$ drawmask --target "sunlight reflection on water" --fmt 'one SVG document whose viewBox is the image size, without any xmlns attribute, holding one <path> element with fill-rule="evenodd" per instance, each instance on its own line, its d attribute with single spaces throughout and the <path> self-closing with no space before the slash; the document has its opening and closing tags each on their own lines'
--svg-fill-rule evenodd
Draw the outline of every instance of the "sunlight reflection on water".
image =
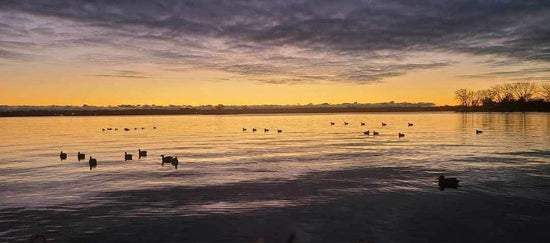
<svg viewBox="0 0 550 243">
<path fill-rule="evenodd" d="M 291 207 L 322 203 L 345 194 L 361 193 L 372 194 L 393 192 L 424 193 L 433 189 L 435 178 L 441 173 L 458 175 L 469 188 L 465 190 L 499 194 L 527 194 L 531 197 L 546 199 L 533 189 L 539 186 L 537 178 L 549 178 L 546 169 L 539 169 L 550 163 L 550 113 L 484 113 L 470 114 L 448 113 L 365 113 L 355 114 L 183 116 L 56 117 L 30 118 L 0 118 L 0 155 L 1 208 L 46 208 L 62 210 L 56 206 L 67 206 L 76 210 L 93 206 L 119 204 L 122 209 L 128 205 L 110 197 L 112 193 L 184 187 L 188 189 L 218 186 L 212 193 L 220 196 L 197 201 L 172 195 L 171 191 L 155 196 L 131 196 L 132 208 L 120 211 L 120 216 L 129 217 L 152 214 L 200 215 L 206 213 L 240 213 L 259 208 Z M 238 188 L 228 186 L 238 183 L 277 182 L 293 183 L 297 179 L 302 180 L 303 187 L 295 188 L 297 195 L 277 188 L 254 188 L 251 194 L 239 194 Z M 382 170 L 347 178 L 346 174 L 331 179 L 306 176 L 315 173 L 336 172 L 350 170 L 355 168 L 370 168 Z M 78 162 L 75 155 L 79 151 L 98 159 L 98 167 L 90 172 L 86 160 Z M 160 154 L 178 156 L 180 164 L 176 171 L 169 165 L 160 166 Z M 137 149 L 148 150 L 149 157 L 137 159 Z M 379 131 L 381 135 L 376 137 L 362 135 L 364 130 Z M 134 154 L 134 161 L 123 162 L 125 151 Z M 61 150 L 69 154 L 68 160 L 60 162 L 58 155 Z M 121 131 L 125 127 L 146 127 L 145 130 Z M 514 186 L 516 179 L 533 183 Z M 386 168 L 402 168 L 400 174 L 392 174 L 391 170 Z M 509 186 L 507 190 L 499 190 L 498 185 L 504 182 Z M 101 131 L 107 127 L 118 127 L 118 131 Z M 485 130 L 483 135 L 475 135 L 475 129 Z M 404 138 L 397 138 L 398 131 L 407 134 Z M 320 195 L 306 195 L 311 191 L 317 191 Z M 264 133 L 262 128 L 270 128 L 270 133 Z M 257 194 L 265 194 L 269 196 L 257 198 Z M 259 130 L 255 133 L 250 132 L 253 127 Z M 380 122 L 386 122 L 388 126 L 382 127 Z M 407 126 L 408 121 L 415 124 L 411 127 Z M 366 126 L 360 126 L 360 122 L 366 122 Z M 275 129 L 284 129 L 278 134 Z M 496 183 L 494 187 L 486 184 Z"/>
</svg>

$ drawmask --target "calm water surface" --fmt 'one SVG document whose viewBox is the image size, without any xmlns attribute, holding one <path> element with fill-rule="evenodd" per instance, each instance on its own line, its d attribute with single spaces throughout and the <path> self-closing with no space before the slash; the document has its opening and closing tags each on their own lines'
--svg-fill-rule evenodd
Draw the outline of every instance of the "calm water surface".
<svg viewBox="0 0 550 243">
<path fill-rule="evenodd" d="M 380 242 L 546 242 L 550 220 L 550 113 L 364 113 L 358 114 L 184 116 L 45 117 L 41 118 L 0 118 L 0 241 L 10 242 L 25 241 L 33 234 L 45 234 L 49 240 L 64 242 L 155 241 L 216 242 L 283 242 L 292 231 L 296 233 L 298 242 L 353 242 L 364 239 Z M 463 187 L 457 190 L 438 191 L 436 178 L 441 174 L 460 178 Z M 90 172 L 87 160 L 78 162 L 75 155 L 79 151 L 98 159 L 98 167 Z M 179 156 L 179 169 L 160 163 L 160 154 Z M 379 137 L 367 137 L 361 133 L 366 130 L 380 131 Z M 149 157 L 137 159 L 137 149 L 148 150 Z M 124 162 L 124 151 L 134 154 L 134 161 Z M 68 153 L 67 161 L 59 161 L 60 150 Z M 119 128 L 119 131 L 101 131 L 108 127 Z M 145 129 L 122 131 L 124 127 Z M 475 134 L 476 128 L 485 131 L 480 135 Z M 407 135 L 398 139 L 398 131 Z M 264 133 L 262 128 L 270 128 L 270 133 Z"/>
</svg>

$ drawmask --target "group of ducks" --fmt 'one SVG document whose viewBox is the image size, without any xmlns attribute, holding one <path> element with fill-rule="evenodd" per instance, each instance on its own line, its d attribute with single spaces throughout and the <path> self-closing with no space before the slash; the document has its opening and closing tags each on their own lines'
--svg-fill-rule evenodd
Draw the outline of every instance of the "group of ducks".
<svg viewBox="0 0 550 243">
<path fill-rule="evenodd" d="M 371 135 L 371 131 L 369 130 L 365 131 L 364 130 L 363 134 L 369 136 Z M 379 132 L 373 130 L 372 132 L 372 136 L 376 136 L 380 135 Z M 400 132 L 398 132 L 398 138 L 406 137 L 405 136 L 405 134 Z M 475 129 L 476 135 L 482 134 L 484 132 L 481 130 L 476 130 Z M 414 124 L 409 122 L 408 121 L 407 126 L 410 127 L 414 126 Z M 387 123 L 381 122 L 381 126 L 383 127 L 387 126 Z M 365 126 L 367 124 L 363 122 L 359 122 L 361 126 Z M 349 124 L 348 122 L 344 122 L 344 126 L 348 126 Z M 335 122 L 330 122 L 330 125 L 333 126 L 335 125 Z"/>
<path fill-rule="evenodd" d="M 270 131 L 268 128 L 264 128 L 264 133 L 266 133 Z M 277 129 L 277 133 L 281 133 L 284 131 L 281 129 Z M 252 128 L 252 132 L 257 132 L 257 129 L 256 128 Z M 242 128 L 242 131 L 245 132 L 249 129 L 246 128 Z"/>
<path fill-rule="evenodd" d="M 441 191 L 447 188 L 456 188 L 460 187 L 459 182 L 461 181 L 456 178 L 446 178 L 442 174 L 438 179 L 438 185 Z M 170 164 L 177 169 L 179 162 L 177 156 L 169 156 L 161 155 L 161 162 L 164 167 L 165 162 L 166 163 Z M 97 160 L 90 155 L 89 162 L 90 170 L 97 167 Z M 138 154 L 140 159 L 147 156 L 147 151 L 139 149 Z M 128 161 L 133 159 L 133 155 L 126 152 L 124 154 L 124 160 Z M 84 160 L 86 156 L 82 153 L 78 152 L 77 157 L 78 161 Z M 60 158 L 62 161 L 67 159 L 67 154 L 62 151 L 60 153 Z M 109 131 L 113 130 L 117 131 L 119 128 L 103 128 L 102 131 Z M 369 136 L 371 135 L 371 130 L 363 131 L 363 134 Z M 398 132 L 398 138 L 406 137 L 404 133 Z M 373 130 L 372 132 L 372 136 L 378 136 L 379 132 Z M 476 135 L 483 133 L 483 130 L 475 130 Z M 415 125 L 412 123 L 408 122 L 408 128 Z M 270 132 L 268 128 L 264 128 L 264 133 Z M 333 126 L 337 123 L 331 121 L 329 125 Z M 381 125 L 383 127 L 387 126 L 387 123 L 382 122 Z M 284 131 L 281 129 L 277 129 L 277 133 L 281 133 Z M 361 126 L 365 126 L 367 124 L 361 121 L 360 124 Z M 350 124 L 348 122 L 344 122 L 344 126 L 348 126 Z M 242 132 L 246 132 L 248 128 L 242 128 Z M 252 128 L 252 132 L 257 132 L 257 128 Z M 124 131 L 130 131 L 130 128 L 124 128 Z M 145 129 L 144 127 L 141 127 L 141 131 Z M 138 130 L 138 128 L 134 128 L 134 130 Z M 157 129 L 154 126 L 153 129 Z"/>
<path fill-rule="evenodd" d="M 102 131 L 110 131 L 115 130 L 113 131 L 118 131 L 118 128 L 114 128 L 108 127 L 110 128 L 102 128 Z M 133 130 L 130 128 L 125 128 L 122 130 L 127 131 Z M 144 127 L 139 128 L 142 130 L 143 130 L 147 129 Z M 136 127 L 134 128 L 132 129 L 134 130 L 138 130 L 138 128 Z M 153 127 L 152 128 L 152 129 L 156 129 L 156 126 L 155 126 Z"/>
<path fill-rule="evenodd" d="M 178 160 L 177 156 L 171 157 L 173 156 L 167 156 L 161 155 L 162 163 L 162 167 L 166 163 L 168 163 L 172 165 L 177 169 L 179 161 Z M 89 164 L 90 170 L 97 167 L 97 159 L 92 157 L 93 156 L 89 156 Z M 147 157 L 147 151 L 139 149 L 138 150 L 138 155 L 140 160 L 143 157 Z M 126 161 L 133 160 L 133 155 L 126 152 L 124 154 L 124 160 Z M 86 157 L 84 153 L 78 152 L 77 154 L 77 158 L 79 162 L 85 159 L 85 156 Z M 59 156 L 61 160 L 62 161 L 67 159 L 67 154 L 62 151 L 61 151 L 59 155 Z"/>
<path fill-rule="evenodd" d="M 377 131 L 375 131 L 373 130 L 371 134 L 371 131 L 369 130 L 365 131 L 364 130 L 363 134 L 369 136 L 372 134 L 372 137 L 373 136 L 377 136 L 381 134 Z M 406 137 L 405 136 L 405 134 L 400 132 L 398 132 L 398 138 Z M 387 123 L 381 122 L 381 126 L 383 127 L 387 126 Z M 408 123 L 408 127 L 410 127 L 414 126 L 414 124 L 409 122 Z M 361 127 L 362 126 L 364 126 L 367 124 L 364 122 L 360 122 Z M 349 124 L 348 122 L 344 122 L 344 126 L 348 126 Z M 335 125 L 335 122 L 330 122 L 330 125 L 333 126 Z"/>
</svg>

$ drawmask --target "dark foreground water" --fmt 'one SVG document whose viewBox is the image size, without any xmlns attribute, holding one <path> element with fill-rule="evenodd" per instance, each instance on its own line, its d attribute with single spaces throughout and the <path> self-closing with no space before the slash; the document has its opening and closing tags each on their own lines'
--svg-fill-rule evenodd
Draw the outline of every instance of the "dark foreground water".
<svg viewBox="0 0 550 243">
<path fill-rule="evenodd" d="M 548 242 L 550 238 L 550 113 L 484 113 L 470 114 L 449 113 L 363 114 L 192 116 L 166 116 L 54 118 L 0 118 L 0 242 L 25 242 L 34 234 L 41 234 L 54 242 L 284 242 L 292 232 L 296 233 L 296 242 L 356 242 L 362 239 L 378 242 Z M 438 190 L 436 178 L 441 174 L 460 178 L 462 186 L 459 190 Z M 78 162 L 75 155 L 79 151 L 98 158 L 98 167 L 90 172 L 87 161 Z M 160 163 L 160 154 L 179 156 L 179 169 Z M 368 137 L 361 133 L 365 130 L 378 130 L 382 136 Z M 137 159 L 137 149 L 149 150 L 148 158 Z M 60 162 L 59 150 L 70 153 L 68 160 Z M 124 162 L 124 151 L 134 154 L 134 161 Z M 100 131 L 108 127 L 118 127 L 118 131 Z M 475 135 L 475 129 L 485 130 L 483 134 Z M 399 140 L 397 132 L 407 135 Z M 121 131 L 123 127 L 133 128 L 127 132 Z M 262 128 L 270 128 L 270 133 L 264 133 Z M 382 128 L 380 122 L 385 122 L 389 125 Z M 251 127 L 259 128 L 252 134 Z M 415 123 L 409 128 L 407 122 Z"/>
</svg>

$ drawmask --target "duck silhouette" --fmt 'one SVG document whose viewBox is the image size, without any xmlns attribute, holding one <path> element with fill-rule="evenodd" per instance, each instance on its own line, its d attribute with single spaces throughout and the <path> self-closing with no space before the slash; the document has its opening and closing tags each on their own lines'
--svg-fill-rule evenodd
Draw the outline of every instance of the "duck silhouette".
<svg viewBox="0 0 550 243">
<path fill-rule="evenodd" d="M 172 158 L 174 157 L 168 156 L 161 155 L 162 163 L 163 166 L 165 163 L 170 163 L 172 162 Z"/>
<path fill-rule="evenodd" d="M 344 122 L 344 124 L 346 127 L 349 123 L 348 122 Z"/>
<path fill-rule="evenodd" d="M 255 128 L 253 128 L 252 131 L 255 132 L 258 130 Z"/>
<path fill-rule="evenodd" d="M 171 163 L 175 168 L 176 169 L 177 169 L 179 162 L 178 158 L 177 157 L 176 155 L 173 159 L 172 157 Z"/>
<path fill-rule="evenodd" d="M 461 181 L 456 178 L 446 178 L 444 177 L 446 176 L 442 175 L 438 177 L 438 185 L 440 189 L 440 190 L 444 190 L 446 188 L 452 188 L 456 189 L 461 186 L 459 184 L 459 182 Z"/>
<path fill-rule="evenodd" d="M 269 131 L 269 129 L 265 128 L 264 129 L 264 133 L 270 132 Z"/>
<path fill-rule="evenodd" d="M 484 132 L 481 130 L 477 130 L 476 128 L 476 136 L 477 134 L 481 134 Z"/>
<path fill-rule="evenodd" d="M 144 157 L 148 156 L 147 155 L 147 151 L 139 149 L 138 150 L 138 154 L 139 158 Z"/>
<path fill-rule="evenodd" d="M 246 128 L 242 128 L 243 133 L 244 131 L 248 131 L 247 130 Z"/>
<path fill-rule="evenodd" d="M 60 156 L 61 161 L 68 159 L 67 158 L 67 154 L 62 151 L 61 151 L 59 156 Z"/>
<path fill-rule="evenodd" d="M 387 124 L 383 122 L 381 123 L 382 127 L 387 126 Z"/>
<path fill-rule="evenodd" d="M 365 135 L 370 136 L 370 131 L 368 130 L 366 131 L 364 131 L 363 134 Z"/>
<path fill-rule="evenodd" d="M 97 160 L 94 158 L 93 158 L 90 156 L 89 162 L 90 170 L 92 170 L 92 168 L 96 168 L 97 166 Z"/>
<path fill-rule="evenodd" d="M 330 122 L 331 125 L 335 125 L 335 123 L 334 122 Z"/>
<path fill-rule="evenodd" d="M 404 137 L 405 137 L 405 134 L 399 132 L 398 135 L 399 138 Z"/>
<path fill-rule="evenodd" d="M 125 152 L 125 157 L 124 155 L 125 161 L 132 160 L 133 155 L 131 154 L 127 154 L 129 153 Z"/>
<path fill-rule="evenodd" d="M 278 133 L 282 133 L 284 131 L 282 129 L 278 129 L 277 131 Z"/>
<path fill-rule="evenodd" d="M 379 134 L 379 132 L 375 131 L 373 131 L 373 136 L 378 136 Z"/>
<path fill-rule="evenodd" d="M 84 160 L 85 158 L 85 154 L 79 152 L 78 151 L 77 156 L 78 161 Z"/>
<path fill-rule="evenodd" d="M 362 125 L 360 126 L 365 126 L 365 123 L 363 122 L 359 123 Z"/>
<path fill-rule="evenodd" d="M 408 123 L 408 127 L 410 127 L 414 125 L 413 123 Z"/>
</svg>

